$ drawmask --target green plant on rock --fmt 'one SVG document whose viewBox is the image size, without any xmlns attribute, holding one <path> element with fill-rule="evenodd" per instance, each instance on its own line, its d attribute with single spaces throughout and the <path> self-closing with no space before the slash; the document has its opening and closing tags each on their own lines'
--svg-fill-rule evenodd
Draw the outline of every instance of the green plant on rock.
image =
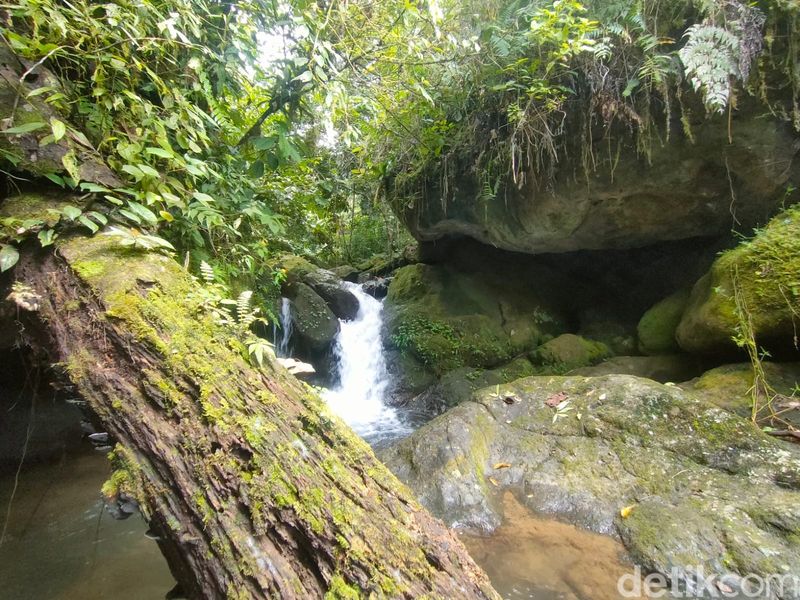
<svg viewBox="0 0 800 600">
<path fill-rule="evenodd" d="M 252 328 L 257 324 L 268 325 L 267 320 L 260 315 L 260 308 L 252 305 L 253 292 L 247 289 L 239 294 L 236 300 L 230 299 L 228 287 L 218 281 L 213 269 L 208 263 L 202 262 L 200 266 L 202 285 L 194 292 L 195 296 L 191 300 L 202 310 L 210 314 L 217 323 L 231 330 L 235 337 L 244 343 L 249 358 L 255 365 L 263 366 L 265 358 L 274 355 L 273 345 L 267 340 L 255 334 Z"/>
</svg>

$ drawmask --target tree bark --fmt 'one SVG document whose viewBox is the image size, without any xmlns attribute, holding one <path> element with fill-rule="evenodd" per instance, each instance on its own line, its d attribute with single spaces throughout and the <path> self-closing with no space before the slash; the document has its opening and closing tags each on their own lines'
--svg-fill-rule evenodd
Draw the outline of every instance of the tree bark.
<svg viewBox="0 0 800 600">
<path fill-rule="evenodd" d="M 369 447 L 328 411 L 314 391 L 271 361 L 259 370 L 244 361 L 241 345 L 204 313 L 198 284 L 168 256 L 121 247 L 113 237 L 100 235 L 90 238 L 76 237 L 60 243 L 56 253 L 26 249 L 15 271 L 18 292 L 24 293 L 45 338 L 39 338 L 118 443 L 114 460 L 116 469 L 106 491 L 122 490 L 135 496 L 155 532 L 172 571 L 189 598 L 356 598 L 360 597 L 435 598 L 497 598 L 487 579 L 452 533 L 422 507 L 376 458 Z"/>
</svg>

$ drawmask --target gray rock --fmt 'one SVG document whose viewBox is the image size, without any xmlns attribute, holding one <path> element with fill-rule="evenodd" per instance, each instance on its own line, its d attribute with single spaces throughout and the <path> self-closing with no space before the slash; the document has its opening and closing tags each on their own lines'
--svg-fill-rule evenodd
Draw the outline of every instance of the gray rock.
<svg viewBox="0 0 800 600">
<path fill-rule="evenodd" d="M 676 355 L 644 356 L 620 356 L 611 358 L 596 365 L 579 368 L 570 371 L 568 375 L 598 376 L 615 374 L 632 375 L 649 379 L 662 383 L 686 381 L 700 374 L 703 369 L 701 364 L 697 359 L 687 355 Z"/>
<path fill-rule="evenodd" d="M 329 349 L 339 330 L 339 322 L 324 300 L 305 284 L 299 282 L 293 286 L 291 298 L 291 308 L 293 319 L 293 335 L 297 338 L 298 346 L 310 353 L 321 353 Z"/>
<path fill-rule="evenodd" d="M 728 127 L 724 117 L 693 125 L 694 141 L 675 131 L 667 144 L 654 144 L 648 158 L 637 156 L 630 147 L 601 163 L 588 179 L 574 175 L 583 169 L 569 160 L 563 160 L 554 182 L 543 190 L 530 183 L 519 189 L 510 182 L 492 198 L 481 197 L 483 170 L 471 168 L 458 175 L 445 192 L 434 187 L 439 177 L 428 177 L 428 187 L 416 203 L 403 202 L 402 218 L 419 241 L 439 240 L 451 236 L 467 236 L 499 248 L 531 254 L 589 249 L 634 248 L 661 241 L 726 234 L 736 220 L 743 228 L 757 224 L 778 207 L 788 183 L 797 178 L 797 167 L 791 159 L 797 154 L 796 137 L 790 126 L 775 119 L 764 118 L 756 111 L 738 111 L 733 118 L 733 144 L 727 143 Z M 606 156 L 606 149 L 594 148 L 596 157 Z"/>
<path fill-rule="evenodd" d="M 501 521 L 494 491 L 504 488 L 515 490 L 528 507 L 598 532 L 620 537 L 637 563 L 649 570 L 668 574 L 673 567 L 682 582 L 690 581 L 693 567 L 700 566 L 708 573 L 800 574 L 800 487 L 800 454 L 795 447 L 770 438 L 746 420 L 681 389 L 630 376 L 615 375 L 600 377 L 532 377 L 478 391 L 471 400 L 445 413 L 382 454 L 387 465 L 414 490 L 424 505 L 449 524 L 492 529 Z M 563 400 L 559 410 L 547 405 Z"/>
</svg>

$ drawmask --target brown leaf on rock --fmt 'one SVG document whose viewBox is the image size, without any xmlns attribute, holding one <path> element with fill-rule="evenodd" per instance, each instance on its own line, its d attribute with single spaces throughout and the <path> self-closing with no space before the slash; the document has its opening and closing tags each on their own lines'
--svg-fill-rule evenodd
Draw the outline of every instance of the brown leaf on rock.
<svg viewBox="0 0 800 600">
<path fill-rule="evenodd" d="M 502 469 L 510 468 L 512 466 L 510 463 L 504 462 L 499 462 L 494 465 L 493 468 L 497 470 Z"/>
<path fill-rule="evenodd" d="M 567 399 L 567 394 L 564 392 L 559 392 L 549 396 L 545 401 L 545 403 L 548 407 L 555 408 Z"/>
</svg>

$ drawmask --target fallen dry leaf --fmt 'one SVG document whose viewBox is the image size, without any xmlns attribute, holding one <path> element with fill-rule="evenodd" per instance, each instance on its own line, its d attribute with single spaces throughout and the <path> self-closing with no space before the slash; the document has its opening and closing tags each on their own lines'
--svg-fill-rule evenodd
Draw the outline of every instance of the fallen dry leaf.
<svg viewBox="0 0 800 600">
<path fill-rule="evenodd" d="M 503 469 L 510 468 L 512 465 L 510 463 L 504 462 L 499 462 L 494 465 L 493 468 L 497 470 L 499 469 Z"/>
<path fill-rule="evenodd" d="M 498 482 L 492 477 L 488 477 L 488 479 L 495 487 L 499 486 Z"/>
<path fill-rule="evenodd" d="M 620 510 L 620 516 L 624 519 L 628 518 L 633 511 L 635 509 L 636 505 L 630 505 L 625 507 Z"/>
<path fill-rule="evenodd" d="M 567 394 L 564 392 L 559 392 L 554 394 L 553 394 L 546 399 L 545 403 L 548 407 L 555 408 L 567 399 Z"/>
</svg>

